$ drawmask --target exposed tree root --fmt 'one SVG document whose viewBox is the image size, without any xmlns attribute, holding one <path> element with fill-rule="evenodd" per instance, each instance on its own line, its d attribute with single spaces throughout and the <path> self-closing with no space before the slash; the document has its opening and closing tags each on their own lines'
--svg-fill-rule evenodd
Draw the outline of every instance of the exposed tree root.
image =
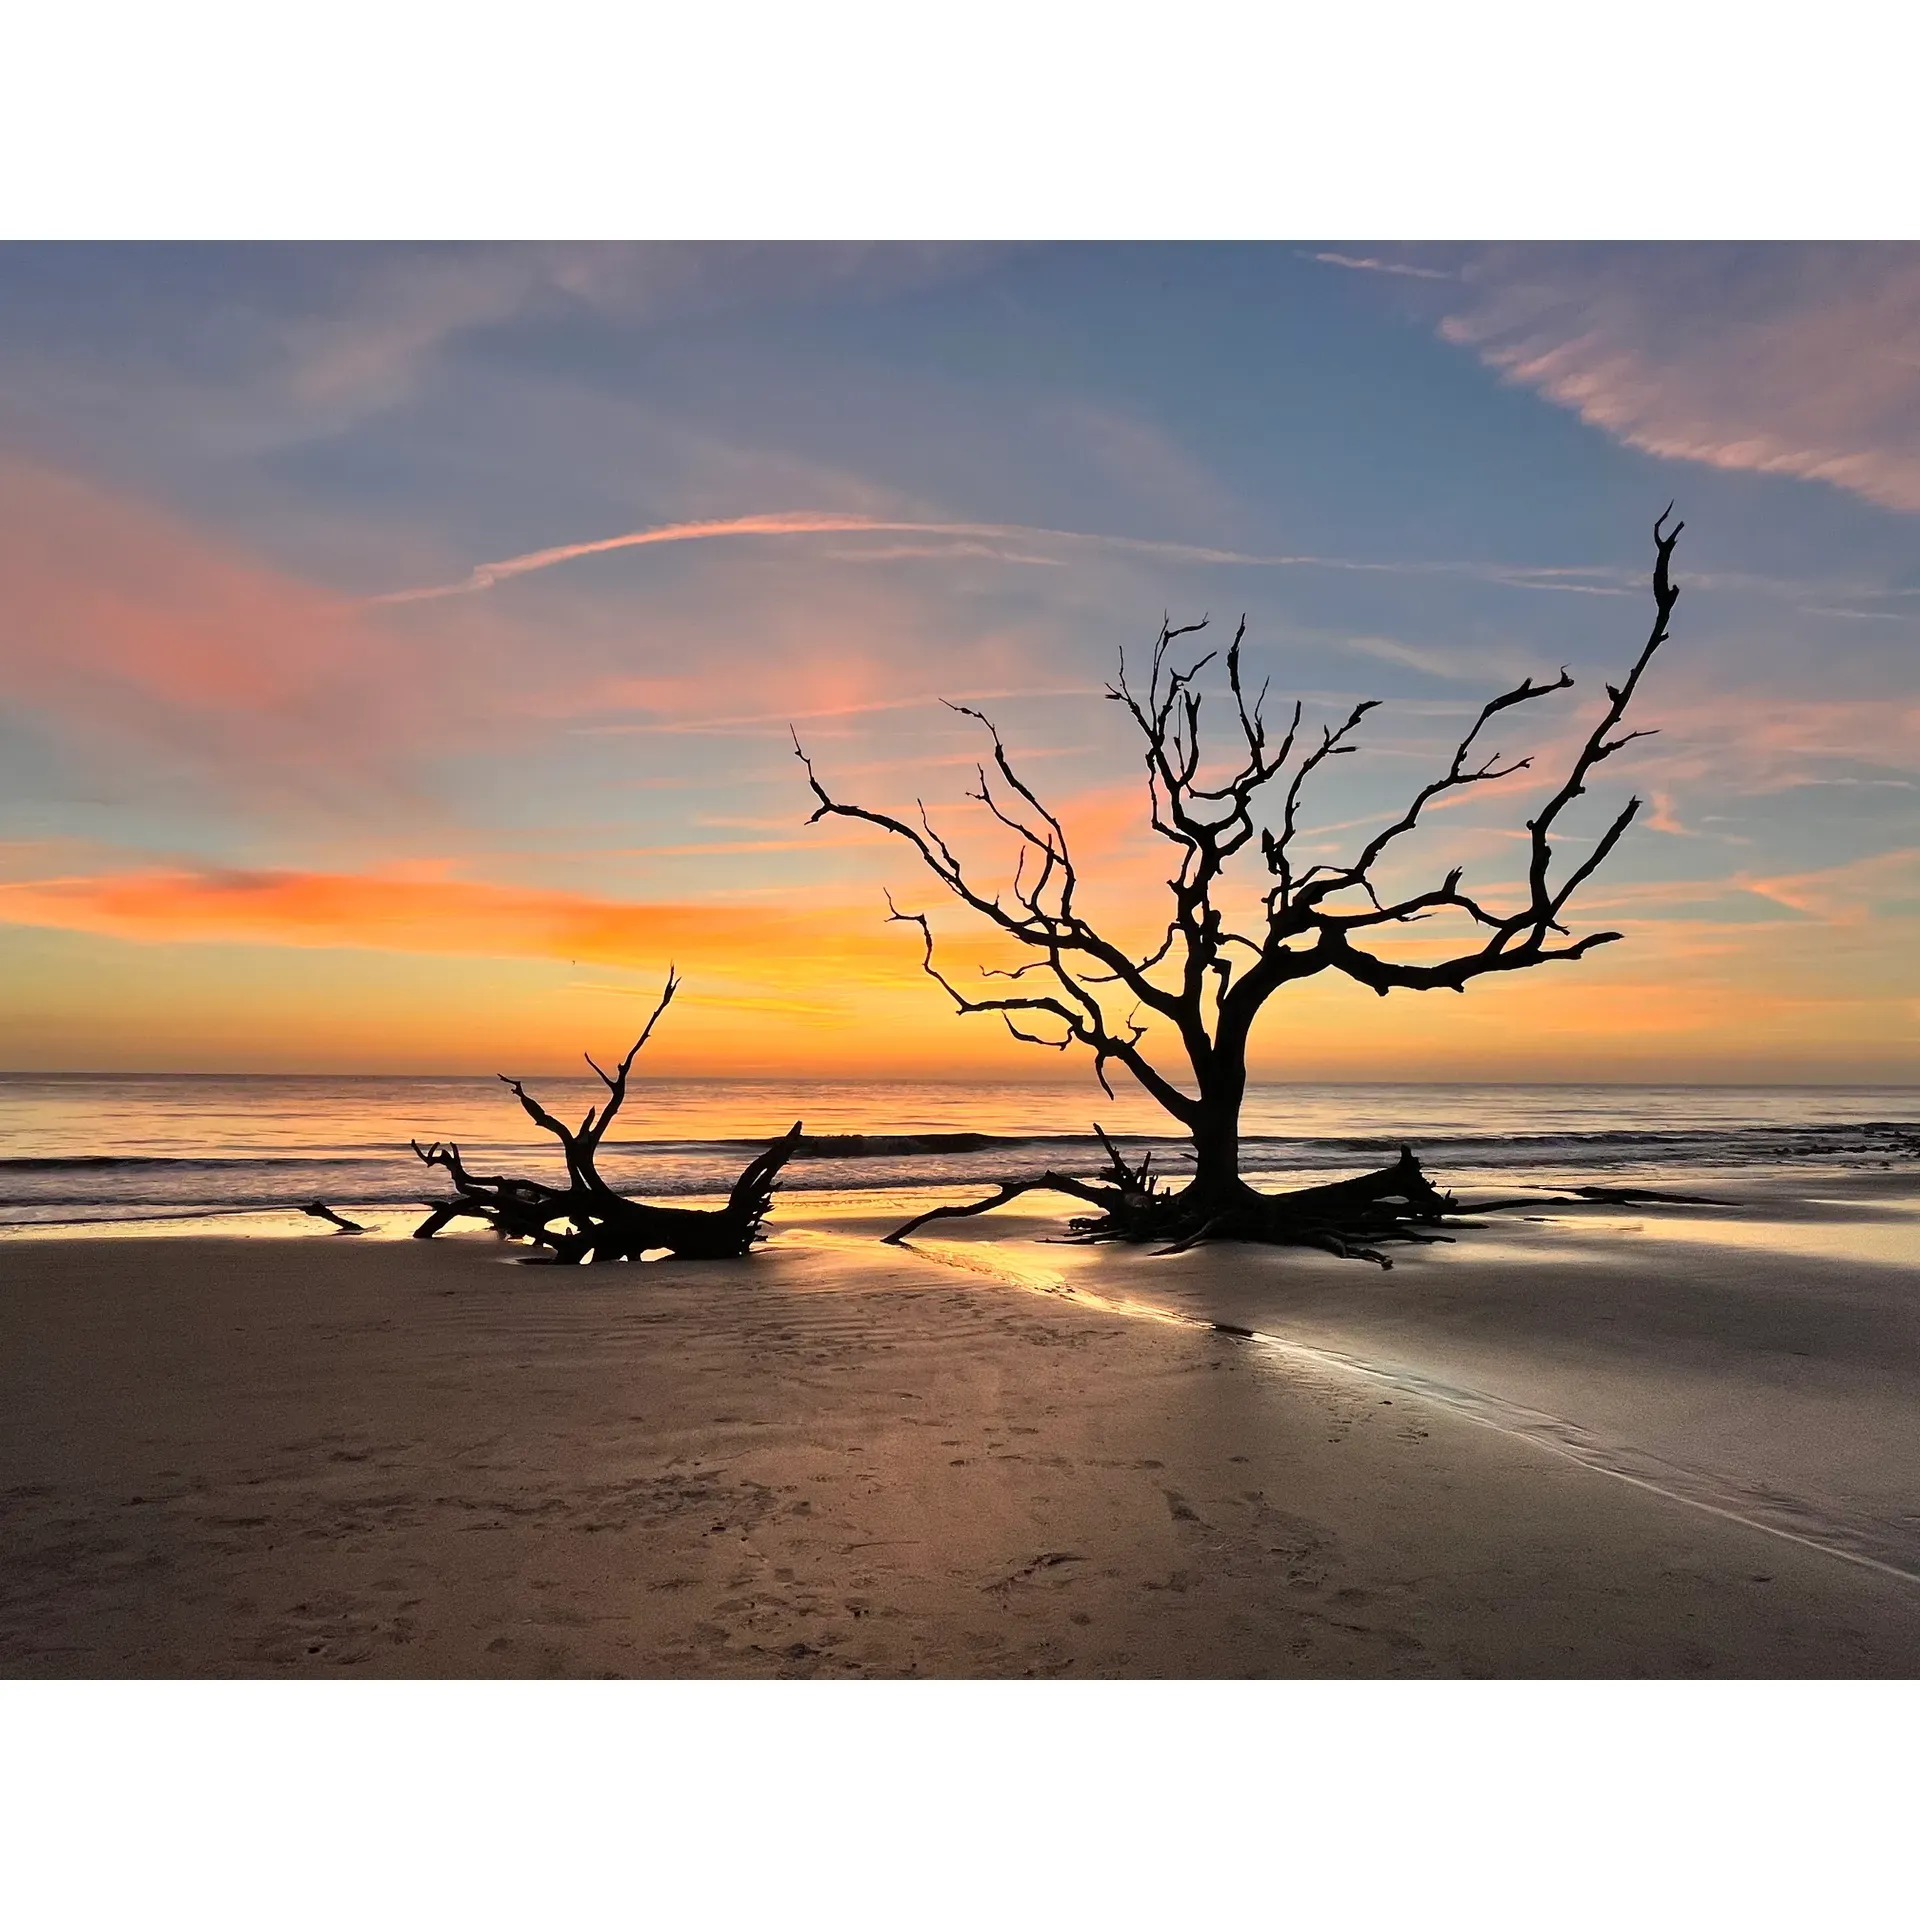
<svg viewBox="0 0 1920 1920">
<path fill-rule="evenodd" d="M 979 1216 L 1034 1191 L 1053 1191 L 1083 1200 L 1100 1211 L 1070 1221 L 1067 1235 L 1080 1244 L 1162 1242 L 1155 1254 L 1176 1254 L 1212 1240 L 1305 1247 L 1391 1269 L 1394 1262 L 1383 1246 L 1401 1243 L 1428 1245 L 1450 1242 L 1459 1231 L 1481 1230 L 1486 1224 L 1465 1215 L 1526 1207 L 1662 1203 L 1723 1206 L 1733 1203 L 1635 1188 L 1579 1187 L 1525 1199 L 1459 1203 L 1432 1185 L 1410 1148 L 1403 1147 L 1397 1164 L 1373 1173 L 1281 1194 L 1266 1194 L 1241 1184 L 1226 1192 L 1164 1191 L 1149 1170 L 1150 1155 L 1137 1169 L 1128 1165 L 1104 1133 L 1096 1128 L 1111 1165 L 1101 1174 L 1083 1177 L 1051 1172 L 1005 1183 L 988 1199 L 933 1207 L 884 1237 L 897 1245 L 937 1220 Z"/>
<path fill-rule="evenodd" d="M 801 1123 L 772 1143 L 741 1172 L 724 1207 L 717 1210 L 664 1206 L 631 1199 L 609 1188 L 595 1166 L 594 1154 L 625 1100 L 630 1066 L 673 997 L 679 980 L 670 970 L 664 994 L 642 1034 L 613 1075 L 587 1059 L 609 1092 L 605 1104 L 572 1129 L 546 1111 L 517 1081 L 502 1077 L 532 1120 L 561 1141 L 570 1180 L 564 1189 L 513 1176 L 476 1175 L 467 1170 L 456 1143 L 410 1144 L 422 1163 L 444 1169 L 455 1188 L 454 1196 L 434 1204 L 413 1237 L 429 1240 L 456 1217 L 481 1217 L 498 1234 L 549 1248 L 557 1265 L 637 1259 L 652 1251 L 690 1259 L 738 1258 L 750 1252 L 760 1233 L 780 1172 L 800 1141 Z"/>
<path fill-rule="evenodd" d="M 302 1213 L 328 1222 L 345 1234 L 361 1234 L 369 1229 L 341 1215 L 317 1199 L 298 1209 Z"/>
</svg>

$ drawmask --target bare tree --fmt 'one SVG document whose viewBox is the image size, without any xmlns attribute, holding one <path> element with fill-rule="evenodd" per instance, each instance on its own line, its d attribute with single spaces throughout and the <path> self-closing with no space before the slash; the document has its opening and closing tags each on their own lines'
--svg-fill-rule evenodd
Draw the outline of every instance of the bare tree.
<svg viewBox="0 0 1920 1920">
<path fill-rule="evenodd" d="M 948 703 L 984 727 L 992 750 L 970 795 L 1011 838 L 1018 855 L 1009 894 L 976 884 L 920 804 L 916 822 L 833 799 L 794 735 L 817 804 L 810 821 L 832 816 L 862 821 L 906 841 L 949 893 L 1033 956 L 1017 967 L 982 972 L 1007 982 L 1001 991 L 966 992 L 936 965 L 934 935 L 925 914 L 890 908 L 890 918 L 919 927 L 925 969 L 963 1014 L 997 1014 L 1020 1042 L 1088 1052 L 1103 1089 L 1117 1062 L 1189 1135 L 1196 1166 L 1189 1184 L 1166 1192 L 1147 1163 L 1132 1169 L 1101 1134 L 1108 1169 L 1091 1179 L 1048 1173 L 965 1209 L 941 1208 L 900 1230 L 897 1238 L 936 1215 L 983 1211 L 1038 1186 L 1072 1194 L 1102 1209 L 1081 1232 L 1186 1243 L 1203 1236 L 1306 1241 L 1350 1253 L 1446 1211 L 1409 1152 L 1387 1172 L 1295 1195 L 1261 1195 L 1243 1181 L 1238 1154 L 1249 1039 L 1260 1012 L 1279 989 L 1323 973 L 1340 973 L 1376 991 L 1463 989 L 1475 978 L 1576 959 L 1622 936 L 1613 930 L 1573 937 L 1562 921 L 1571 898 L 1612 853 L 1640 806 L 1631 799 L 1584 855 L 1557 873 L 1555 828 L 1596 767 L 1649 730 L 1621 730 L 1626 711 L 1667 631 L 1677 596 L 1669 565 L 1683 522 L 1667 530 L 1671 505 L 1655 525 L 1654 621 L 1647 639 L 1560 783 L 1526 824 L 1529 849 L 1522 905 L 1496 912 L 1464 889 L 1462 868 L 1400 897 L 1381 897 L 1378 866 L 1441 796 L 1506 779 L 1533 765 L 1486 746 L 1485 731 L 1501 714 L 1572 687 L 1568 673 L 1538 685 L 1530 678 L 1485 704 L 1441 771 L 1346 864 L 1298 864 L 1300 809 L 1305 785 L 1330 759 L 1355 752 L 1354 736 L 1377 701 L 1365 700 L 1308 746 L 1297 701 L 1283 732 L 1264 718 L 1265 686 L 1249 701 L 1240 666 L 1245 619 L 1224 654 L 1240 764 L 1223 777 L 1203 775 L 1199 678 L 1216 653 L 1179 665 L 1177 647 L 1208 624 L 1161 627 L 1143 688 L 1130 679 L 1124 654 L 1107 697 L 1123 705 L 1144 746 L 1151 830 L 1177 850 L 1170 917 L 1158 945 L 1140 957 L 1090 925 L 1078 905 L 1080 879 L 1063 825 L 1015 770 L 994 722 L 972 708 Z M 1216 893 L 1234 857 L 1257 846 L 1266 874 L 1260 914 L 1243 929 L 1231 928 Z M 1383 934 L 1442 915 L 1458 917 L 1465 942 L 1443 960 L 1410 958 L 1382 950 Z M 1168 1072 L 1147 1050 L 1156 1021 L 1184 1053 L 1184 1071 Z"/>
<path fill-rule="evenodd" d="M 457 1144 L 410 1142 L 419 1160 L 448 1172 L 454 1196 L 434 1204 L 413 1237 L 430 1239 L 457 1216 L 481 1217 L 499 1234 L 548 1247 L 560 1265 L 634 1258 L 660 1249 L 682 1258 L 733 1258 L 750 1253 L 770 1205 L 777 1176 L 800 1142 L 800 1122 L 749 1164 L 736 1181 L 726 1206 L 717 1210 L 661 1206 L 621 1196 L 609 1187 L 595 1164 L 595 1155 L 626 1099 L 630 1068 L 677 992 L 679 979 L 670 968 L 663 994 L 641 1034 L 611 1075 L 587 1055 L 587 1062 L 606 1089 L 606 1101 L 572 1128 L 551 1114 L 516 1079 L 500 1076 L 534 1123 L 560 1140 L 569 1181 L 564 1189 L 514 1176 L 475 1175 L 466 1168 Z"/>
</svg>

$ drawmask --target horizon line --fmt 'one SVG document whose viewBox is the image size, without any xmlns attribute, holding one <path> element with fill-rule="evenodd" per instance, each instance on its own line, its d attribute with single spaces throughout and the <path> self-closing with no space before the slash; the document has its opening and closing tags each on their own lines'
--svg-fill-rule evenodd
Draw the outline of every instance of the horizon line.
<svg viewBox="0 0 1920 1920">
<path fill-rule="evenodd" d="M 1661 1079 L 1657 1080 L 1574 1078 L 1512 1079 L 1464 1079 L 1456 1077 L 1403 1077 L 1391 1079 L 1249 1079 L 1247 1088 L 1320 1088 L 1469 1087 L 1488 1090 L 1613 1088 L 1640 1091 L 1920 1091 L 1920 1077 L 1908 1080 Z M 0 1068 L 0 1080 L 51 1079 L 469 1080 L 484 1084 L 498 1083 L 501 1075 L 491 1070 L 406 1070 L 158 1068 Z M 1057 1087 L 1072 1084 L 1069 1077 L 888 1076 L 855 1074 L 728 1075 L 634 1072 L 633 1084 L 996 1087 Z M 1098 1095 L 1098 1087 L 1089 1081 L 1087 1089 Z M 556 1071 L 542 1077 L 568 1077 Z"/>
</svg>

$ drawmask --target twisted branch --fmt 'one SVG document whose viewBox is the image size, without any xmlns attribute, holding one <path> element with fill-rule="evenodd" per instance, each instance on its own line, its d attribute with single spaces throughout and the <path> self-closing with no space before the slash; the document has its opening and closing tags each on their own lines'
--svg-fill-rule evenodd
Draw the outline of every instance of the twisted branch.
<svg viewBox="0 0 1920 1920">
<path fill-rule="evenodd" d="M 832 816 L 864 822 L 907 842 L 947 892 L 1032 955 L 1019 966 L 982 971 L 1014 983 L 1039 975 L 1047 991 L 996 995 L 966 993 L 935 965 L 935 937 L 926 915 L 889 905 L 889 918 L 920 928 L 924 967 L 962 1014 L 997 1013 L 1017 1040 L 1058 1050 L 1084 1046 L 1108 1092 L 1107 1067 L 1116 1060 L 1174 1117 L 1194 1128 L 1228 1088 L 1236 1114 L 1247 1038 L 1257 1013 L 1282 985 L 1329 970 L 1385 993 L 1397 988 L 1462 990 L 1475 977 L 1575 959 L 1622 936 L 1612 930 L 1571 937 L 1561 919 L 1575 892 L 1610 856 L 1639 809 L 1632 799 L 1561 882 L 1551 882 L 1555 828 L 1596 767 L 1651 730 L 1619 730 L 1650 661 L 1666 640 L 1677 595 L 1670 562 L 1682 528 L 1669 507 L 1655 524 L 1654 623 L 1639 654 L 1558 786 L 1529 822 L 1525 904 L 1504 914 L 1465 891 L 1462 868 L 1394 900 L 1380 897 L 1378 865 L 1443 796 L 1510 779 L 1534 762 L 1482 744 L 1497 717 L 1573 687 L 1569 672 L 1537 684 L 1530 676 L 1483 705 L 1443 768 L 1346 863 L 1297 868 L 1294 855 L 1307 783 L 1330 760 L 1357 751 L 1355 736 L 1378 701 L 1364 700 L 1297 760 L 1301 705 L 1276 741 L 1264 721 L 1265 686 L 1249 701 L 1242 673 L 1243 619 L 1224 655 L 1240 758 L 1221 775 L 1203 779 L 1202 674 L 1215 652 L 1181 666 L 1173 649 L 1208 626 L 1206 618 L 1176 628 L 1165 618 L 1151 650 L 1145 688 L 1130 680 L 1124 651 L 1106 696 L 1124 707 L 1143 745 L 1150 830 L 1179 849 L 1165 936 L 1139 959 L 1089 925 L 1076 904 L 1080 879 L 1062 822 L 1015 770 L 996 725 L 973 707 L 947 703 L 986 730 L 991 750 L 969 795 L 1010 836 L 1017 852 L 1010 896 L 975 885 L 920 804 L 917 822 L 832 798 L 795 733 L 792 740 L 816 802 L 810 821 Z M 1484 939 L 1441 960 L 1415 963 L 1377 951 L 1362 936 L 1453 912 Z M 1229 928 L 1214 894 L 1224 872 L 1255 837 L 1272 885 L 1252 928 Z M 1145 1015 L 1173 1029 L 1197 1092 L 1190 1094 L 1148 1056 Z M 1263 792 L 1291 767 L 1275 825 L 1254 819 Z M 1131 996 L 1132 1010 L 1116 1016 L 1100 995 L 1111 987 Z"/>
<path fill-rule="evenodd" d="M 612 1074 L 587 1055 L 587 1063 L 608 1092 L 604 1103 L 589 1109 L 581 1125 L 572 1129 L 549 1112 L 514 1077 L 499 1076 L 535 1124 L 560 1139 L 569 1178 L 564 1190 L 511 1176 L 478 1176 L 467 1171 L 456 1143 L 410 1144 L 422 1163 L 445 1170 L 454 1187 L 454 1197 L 435 1203 L 414 1237 L 431 1239 L 456 1216 L 480 1217 L 501 1235 L 548 1247 L 560 1264 L 637 1258 L 655 1249 L 690 1258 L 735 1258 L 750 1251 L 769 1207 L 778 1174 L 799 1143 L 800 1124 L 754 1159 L 737 1179 L 725 1208 L 706 1210 L 658 1206 L 619 1195 L 606 1184 L 595 1163 L 595 1153 L 625 1101 L 631 1067 L 675 995 L 680 979 L 670 966 L 662 995 L 641 1033 Z"/>
</svg>

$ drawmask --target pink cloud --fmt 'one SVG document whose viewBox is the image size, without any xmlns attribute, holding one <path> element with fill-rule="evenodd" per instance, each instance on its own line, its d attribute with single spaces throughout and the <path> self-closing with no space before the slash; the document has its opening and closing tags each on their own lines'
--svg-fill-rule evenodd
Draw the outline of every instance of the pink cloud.
<svg viewBox="0 0 1920 1920">
<path fill-rule="evenodd" d="M 51 722 L 65 738 L 92 742 L 110 779 L 182 765 L 253 793 L 327 790 L 337 797 L 389 787 L 424 718 L 470 709 L 485 641 L 469 633 L 460 675 L 443 680 L 441 649 L 429 636 L 399 650 L 352 603 L 273 568 L 152 505 L 58 470 L 0 456 L 0 671 L 15 709 Z"/>
<path fill-rule="evenodd" d="M 1698 837 L 1693 830 L 1687 827 L 1677 815 L 1671 794 L 1663 789 L 1654 789 L 1651 796 L 1651 805 L 1645 817 L 1647 826 L 1650 830 L 1680 837 Z"/>
<path fill-rule="evenodd" d="M 1831 868 L 1795 874 L 1742 879 L 1744 889 L 1830 925 L 1858 925 L 1872 918 L 1888 901 L 1915 903 L 1920 875 L 1920 849 L 1908 848 L 1869 856 Z"/>
<path fill-rule="evenodd" d="M 1513 382 L 1534 388 L 1627 444 L 1659 456 L 1827 482 L 1899 511 L 1920 512 L 1920 247 L 1862 246 L 1593 248 L 1503 247 L 1486 250 L 1464 264 L 1465 300 L 1442 322 L 1443 337 L 1472 349 Z"/>
<path fill-rule="evenodd" d="M 0 637 L 10 685 L 20 694 L 75 694 L 83 685 L 202 712 L 255 715 L 291 703 L 323 682 L 366 664 L 348 609 L 328 597 L 224 551 L 167 516 L 60 472 L 0 459 L 0 579 L 4 579 L 9 613 Z"/>
<path fill-rule="evenodd" d="M 952 638 L 927 627 L 923 609 L 877 580 L 844 584 L 828 605 L 764 605 L 735 593 L 720 611 L 670 602 L 613 630 L 590 620 L 533 636 L 509 616 L 469 604 L 398 617 L 295 578 L 147 502 L 59 470 L 0 455 L 0 672 L 14 706 L 95 747 L 107 772 L 139 776 L 180 764 L 254 795 L 295 790 L 394 794 L 412 767 L 453 741 L 466 750 L 510 727 L 523 744 L 531 727 L 561 731 L 585 718 L 724 732 L 749 689 L 769 731 L 783 734 L 787 716 L 852 715 L 931 703 L 939 688 L 900 698 L 901 662 L 919 651 L 951 659 Z M 1014 649 L 985 638 L 971 648 L 974 670 L 1004 688 Z M 503 563 L 500 575 L 554 564 L 584 549 L 565 547 Z M 699 525 L 662 530 L 673 539 L 704 537 Z M 789 525 L 792 517 L 764 516 L 750 525 Z"/>
<path fill-rule="evenodd" d="M 1638 747 L 1638 764 L 1667 784 L 1710 783 L 1725 791 L 1755 793 L 1812 785 L 1830 777 L 1836 763 L 1871 770 L 1920 771 L 1920 702 L 1899 699 L 1853 700 L 1769 698 L 1682 685 L 1654 715 L 1662 733 Z"/>
</svg>

